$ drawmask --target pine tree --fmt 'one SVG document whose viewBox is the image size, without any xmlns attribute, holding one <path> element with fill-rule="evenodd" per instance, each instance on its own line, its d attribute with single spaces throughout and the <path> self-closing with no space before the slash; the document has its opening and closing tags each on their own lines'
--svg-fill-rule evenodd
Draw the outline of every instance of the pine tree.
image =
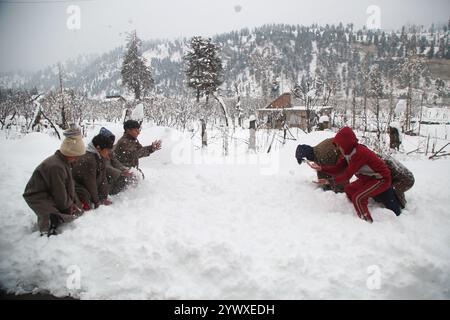
<svg viewBox="0 0 450 320">
<path fill-rule="evenodd" d="M 430 49 L 427 54 L 427 56 L 430 60 L 431 59 L 434 57 L 434 52 L 435 42 L 434 39 L 431 43 L 431 45 Z"/>
<path fill-rule="evenodd" d="M 447 36 L 446 43 L 446 47 L 445 45 L 446 49 L 445 58 L 448 59 L 450 59 L 450 43 L 448 39 L 448 38 Z"/>
<path fill-rule="evenodd" d="M 128 36 L 127 51 L 124 58 L 121 71 L 122 83 L 130 90 L 134 93 L 136 100 L 140 100 L 142 97 L 147 95 L 154 84 L 150 69 L 146 64 L 147 60 L 143 57 L 140 49 L 142 42 L 137 36 L 136 31 L 132 31 Z"/>
<path fill-rule="evenodd" d="M 445 41 L 443 36 L 440 40 L 439 38 L 439 47 L 437 55 L 437 58 L 442 59 L 445 57 Z"/>
<path fill-rule="evenodd" d="M 198 103 L 201 96 L 205 94 L 208 100 L 209 95 L 216 91 L 219 86 L 223 83 L 223 71 L 222 62 L 218 55 L 218 47 L 213 43 L 212 43 L 210 38 L 207 39 L 198 36 L 191 38 L 190 45 L 191 50 L 184 56 L 186 63 L 185 73 L 188 79 L 187 85 L 196 90 L 196 98 Z"/>
<path fill-rule="evenodd" d="M 415 54 L 417 53 L 417 38 L 415 34 L 413 34 L 410 39 L 409 42 L 409 50 L 407 51 L 412 51 L 414 55 Z"/>
<path fill-rule="evenodd" d="M 419 53 L 422 54 L 423 54 L 426 48 L 427 42 L 427 40 L 425 36 L 422 36 L 419 42 L 419 46 L 420 48 Z"/>
</svg>

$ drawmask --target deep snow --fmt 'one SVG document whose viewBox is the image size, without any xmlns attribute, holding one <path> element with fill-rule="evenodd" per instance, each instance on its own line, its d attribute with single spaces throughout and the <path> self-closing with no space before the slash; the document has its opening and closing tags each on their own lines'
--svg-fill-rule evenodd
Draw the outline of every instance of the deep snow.
<svg viewBox="0 0 450 320">
<path fill-rule="evenodd" d="M 30 134 L 19 140 L 0 139 L 0 284 L 9 291 L 17 293 L 47 290 L 58 296 L 71 295 L 83 299 L 380 299 L 450 299 L 450 237 L 449 160 L 430 161 L 422 157 L 403 157 L 402 162 L 415 174 L 416 184 L 407 194 L 407 208 L 400 217 L 371 201 L 369 206 L 375 222 L 370 224 L 357 218 L 354 208 L 345 195 L 322 191 L 314 185 L 315 173 L 308 166 L 297 164 L 294 156 L 297 143 L 315 144 L 333 135 L 332 131 L 300 135 L 299 141 L 289 141 L 283 148 L 277 147 L 270 153 L 246 154 L 246 145 L 235 140 L 230 143 L 231 154 L 225 162 L 220 154 L 221 139 L 211 139 L 207 152 L 191 146 L 189 136 L 167 128 L 151 128 L 145 125 L 139 140 L 144 144 L 162 138 L 163 149 L 140 162 L 146 177 L 138 186 L 112 198 L 113 205 L 89 212 L 65 228 L 62 234 L 50 238 L 42 237 L 35 231 L 36 218 L 22 198 L 23 189 L 36 166 L 59 147 L 59 140 L 40 133 Z M 118 124 L 107 124 L 118 137 L 122 133 Z M 369 285 L 376 275 L 380 275 L 379 290 Z M 70 284 L 79 270 L 80 289 Z M 95 127 L 84 141 L 89 141 L 100 127 Z"/>
</svg>

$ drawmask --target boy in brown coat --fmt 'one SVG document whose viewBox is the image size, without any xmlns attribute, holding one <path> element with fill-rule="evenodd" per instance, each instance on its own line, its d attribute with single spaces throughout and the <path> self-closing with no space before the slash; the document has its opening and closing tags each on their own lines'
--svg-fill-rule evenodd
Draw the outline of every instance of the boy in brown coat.
<svg viewBox="0 0 450 320">
<path fill-rule="evenodd" d="M 107 199 L 108 195 L 108 185 L 106 171 L 106 161 L 109 160 L 110 152 L 113 146 L 112 140 L 98 133 L 87 146 L 86 154 L 81 157 L 73 166 L 73 177 L 75 181 L 75 189 L 77 194 L 83 205 L 83 210 L 91 210 L 91 203 L 95 208 L 98 208 L 100 204 L 108 205 L 112 203 Z"/>
<path fill-rule="evenodd" d="M 314 162 L 320 165 L 335 165 L 339 158 L 339 153 L 337 149 L 333 143 L 333 138 L 329 138 L 324 140 L 315 146 L 314 147 L 304 144 L 298 145 L 296 152 L 296 157 L 299 164 L 300 164 L 306 159 Z M 344 192 L 344 186 L 333 183 L 332 176 L 322 172 L 318 171 L 317 174 L 318 179 L 330 179 L 330 184 L 325 185 L 321 186 L 324 190 L 332 190 L 335 192 Z"/>
<path fill-rule="evenodd" d="M 24 199 L 37 216 L 39 229 L 42 235 L 56 235 L 56 230 L 59 225 L 64 222 L 70 222 L 82 213 L 78 204 L 79 202 L 75 194 L 74 185 L 71 169 L 71 164 L 77 161 L 77 159 L 85 153 L 85 146 L 82 138 L 80 128 L 72 128 L 64 132 L 65 138 L 59 150 L 53 155 L 44 160 L 34 171 L 30 179 L 25 188 L 23 195 Z"/>
<path fill-rule="evenodd" d="M 114 195 L 124 190 L 127 186 L 135 183 L 138 181 L 135 175 L 126 167 L 115 158 L 114 152 L 110 150 L 108 158 L 104 158 L 106 167 L 106 176 L 108 184 L 109 194 Z M 115 141 L 115 135 L 110 131 L 103 126 L 100 130 L 99 134 L 109 139 L 113 145 Z"/>
<path fill-rule="evenodd" d="M 142 146 L 137 139 L 140 133 L 140 125 L 138 121 L 132 120 L 127 120 L 124 124 L 124 134 L 118 141 L 114 148 L 114 154 L 117 160 L 125 166 L 138 168 L 139 164 L 139 158 L 148 156 L 152 153 L 156 151 L 161 149 L 161 141 L 159 140 L 154 141 L 151 145 L 147 146 Z"/>
</svg>

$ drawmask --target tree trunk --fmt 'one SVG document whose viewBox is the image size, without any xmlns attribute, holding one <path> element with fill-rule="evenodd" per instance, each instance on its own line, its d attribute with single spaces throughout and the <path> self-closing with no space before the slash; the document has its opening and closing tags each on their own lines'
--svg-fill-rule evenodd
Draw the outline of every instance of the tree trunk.
<svg viewBox="0 0 450 320">
<path fill-rule="evenodd" d="M 381 133 L 380 128 L 380 116 L 379 118 L 380 112 L 380 108 L 379 99 L 377 96 L 376 101 L 376 112 L 377 130 L 377 137 L 379 142 L 380 140 Z"/>
<path fill-rule="evenodd" d="M 66 117 L 64 103 L 65 102 L 62 102 L 61 113 L 61 119 L 62 125 L 61 123 L 61 128 L 65 130 L 66 128 L 67 130 Z"/>
<path fill-rule="evenodd" d="M 356 97 L 354 91 L 353 93 L 352 110 L 352 129 L 355 129 L 356 121 Z"/>
<path fill-rule="evenodd" d="M 250 130 L 249 145 L 249 149 L 255 151 L 256 149 L 256 141 L 255 137 L 256 129 L 256 120 L 252 120 L 254 121 L 250 121 Z"/>
<path fill-rule="evenodd" d="M 207 145 L 207 137 L 206 128 L 206 124 L 204 120 L 205 119 L 201 119 L 201 131 L 202 143 L 202 147 L 206 147 Z"/>
<path fill-rule="evenodd" d="M 140 91 L 140 87 L 138 86 L 137 86 L 134 88 L 135 100 L 140 100 L 140 95 L 141 95 Z"/>
<path fill-rule="evenodd" d="M 389 105 L 389 113 L 388 118 L 386 131 L 388 131 L 391 123 L 394 110 L 393 101 L 393 91 L 392 88 L 390 92 Z"/>
<path fill-rule="evenodd" d="M 60 64 L 58 64 L 59 78 L 60 86 L 61 104 L 61 128 L 65 130 L 69 126 L 67 126 L 65 109 L 64 102 L 64 92 L 63 87 L 62 72 L 62 68 Z"/>
<path fill-rule="evenodd" d="M 411 114 L 412 96 L 412 85 L 410 81 L 408 88 L 407 102 L 406 111 L 406 124 L 405 122 L 406 130 L 404 131 L 409 132 L 410 130 Z"/>
<path fill-rule="evenodd" d="M 223 133 L 223 145 L 224 155 L 227 156 L 228 154 L 228 144 L 229 124 L 228 115 L 227 113 L 225 104 L 223 100 L 219 97 L 218 97 L 214 94 L 211 95 L 218 101 L 218 102 L 221 107 L 221 109 L 223 113 L 225 121 L 225 125 L 226 125 L 225 129 Z"/>
<path fill-rule="evenodd" d="M 367 91 L 365 87 L 364 94 L 364 101 L 363 105 L 364 111 L 364 132 L 367 132 Z"/>
<path fill-rule="evenodd" d="M 306 118 L 307 122 L 307 132 L 310 133 L 311 131 L 310 114 L 310 99 L 308 96 L 306 102 L 306 114 L 307 120 Z"/>
</svg>

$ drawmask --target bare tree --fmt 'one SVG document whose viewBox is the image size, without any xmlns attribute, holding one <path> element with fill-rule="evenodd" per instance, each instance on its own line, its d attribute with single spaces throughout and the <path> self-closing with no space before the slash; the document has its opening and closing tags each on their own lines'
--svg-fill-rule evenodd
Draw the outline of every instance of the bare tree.
<svg viewBox="0 0 450 320">
<path fill-rule="evenodd" d="M 383 96 L 383 88 L 382 77 L 379 64 L 373 65 L 369 74 L 369 96 L 375 100 L 375 110 L 377 130 L 377 138 L 380 139 L 381 132 L 380 127 L 380 100 Z"/>
<path fill-rule="evenodd" d="M 316 76 L 312 79 L 302 79 L 301 83 L 296 85 L 292 91 L 295 97 L 301 99 L 304 104 L 306 109 L 306 113 L 307 131 L 311 132 L 314 122 L 312 121 L 314 117 L 317 117 L 316 113 L 318 104 L 321 98 L 323 99 L 323 103 L 328 102 L 331 93 L 327 96 L 321 97 L 321 93 L 323 88 L 324 82 Z"/>
<path fill-rule="evenodd" d="M 272 86 L 273 79 L 270 78 L 272 73 L 271 72 L 273 65 L 278 61 L 278 55 L 272 52 L 269 47 L 264 47 L 261 52 L 255 52 L 250 55 L 250 63 L 255 72 L 255 79 L 260 85 L 262 91 L 261 93 L 267 104 L 270 96 L 270 89 Z"/>
<path fill-rule="evenodd" d="M 406 110 L 405 129 L 405 133 L 409 133 L 411 130 L 412 106 L 413 93 L 413 89 L 417 88 L 423 75 L 425 71 L 424 58 L 420 57 L 416 54 L 410 53 L 405 59 L 401 66 L 400 72 L 398 76 L 401 85 L 407 88 Z"/>
</svg>

